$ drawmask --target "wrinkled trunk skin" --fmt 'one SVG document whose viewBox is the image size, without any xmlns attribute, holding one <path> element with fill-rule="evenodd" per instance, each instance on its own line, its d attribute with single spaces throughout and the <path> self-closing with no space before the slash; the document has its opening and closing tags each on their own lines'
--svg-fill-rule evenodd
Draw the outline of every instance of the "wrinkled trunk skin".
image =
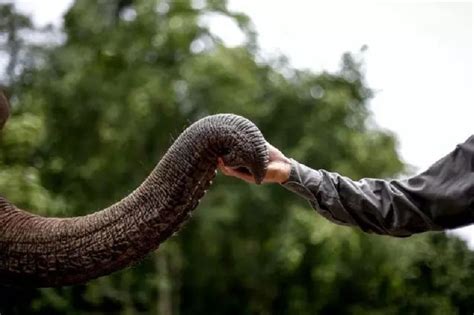
<svg viewBox="0 0 474 315">
<path fill-rule="evenodd" d="M 232 114 L 221 114 L 203 118 L 189 127 L 180 135 L 145 181 L 127 197 L 105 209 L 82 217 L 64 218 L 47 218 L 31 214 L 18 208 L 0 196 L 0 284 L 43 287 L 70 285 L 84 282 L 116 271 L 137 262 L 175 232 L 198 204 L 215 175 L 218 156 L 222 157 L 227 164 L 237 167 L 244 167 L 250 171 L 258 182 L 263 179 L 268 161 L 268 154 L 265 140 L 255 125 L 246 119 Z M 2 98 L 0 90 L 0 107 L 7 106 L 6 99 Z"/>
</svg>

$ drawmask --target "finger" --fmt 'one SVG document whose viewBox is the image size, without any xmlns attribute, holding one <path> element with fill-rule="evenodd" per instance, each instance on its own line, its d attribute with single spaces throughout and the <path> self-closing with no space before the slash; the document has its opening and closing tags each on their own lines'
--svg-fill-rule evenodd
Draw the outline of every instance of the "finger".
<svg viewBox="0 0 474 315">
<path fill-rule="evenodd" d="M 270 160 L 280 160 L 283 155 L 281 151 L 275 147 L 270 144 L 269 145 L 269 150 Z"/>
<path fill-rule="evenodd" d="M 230 167 L 224 167 L 226 171 L 226 173 L 230 176 L 236 177 L 240 179 L 244 180 L 250 183 L 255 183 L 253 176 L 239 171 Z"/>
<path fill-rule="evenodd" d="M 225 175 L 229 176 L 227 168 L 224 163 L 222 159 L 219 156 L 218 161 L 218 162 L 217 166 L 220 171 Z"/>
<path fill-rule="evenodd" d="M 239 171 L 231 167 L 225 166 L 225 164 L 222 159 L 218 156 L 218 165 L 217 165 L 219 169 L 224 175 L 229 176 L 237 177 L 237 178 L 241 179 L 250 183 L 255 183 L 253 176 Z"/>
<path fill-rule="evenodd" d="M 224 166 L 219 166 L 219 169 L 224 175 L 229 176 L 233 176 L 230 172 L 228 168 Z"/>
<path fill-rule="evenodd" d="M 224 163 L 220 157 L 218 157 L 217 162 L 218 162 L 217 165 L 218 168 L 221 169 L 222 172 L 222 168 L 226 167 L 225 166 L 225 164 Z"/>
</svg>

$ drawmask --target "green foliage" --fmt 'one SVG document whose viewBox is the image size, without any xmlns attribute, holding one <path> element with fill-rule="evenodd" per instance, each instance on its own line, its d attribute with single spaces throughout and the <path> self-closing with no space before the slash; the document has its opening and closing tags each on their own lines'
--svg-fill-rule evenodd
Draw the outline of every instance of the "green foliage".
<svg viewBox="0 0 474 315">
<path fill-rule="evenodd" d="M 223 0 L 206 1 L 106 1 L 78 0 L 65 17 L 65 42 L 59 45 L 37 47 L 29 53 L 37 62 L 23 69 L 20 76 L 7 78 L 13 95 L 14 114 L 3 134 L 0 145 L 0 192 L 23 207 L 49 215 L 81 215 L 105 206 L 127 194 L 142 181 L 182 129 L 192 121 L 212 113 L 231 112 L 243 115 L 256 122 L 268 139 L 288 155 L 309 165 L 340 172 L 353 178 L 394 176 L 404 169 L 396 153 L 396 139 L 392 134 L 368 126 L 371 116 L 367 106 L 372 93 L 365 83 L 358 55 L 345 54 L 342 59 L 340 73 L 316 73 L 291 68 L 284 59 L 259 61 L 254 32 L 246 15 L 229 12 Z M 363 234 L 353 229 L 336 226 L 321 219 L 302 200 L 277 186 L 252 186 L 219 175 L 193 218 L 178 235 L 137 266 L 80 286 L 56 289 L 3 289 L 0 296 L 0 309 L 7 313 L 68 314 L 111 312 L 127 314 L 144 313 L 176 314 L 463 314 L 474 309 L 473 255 L 460 240 L 441 234 L 428 234 L 401 240 Z M 223 14 L 239 25 L 247 36 L 245 45 L 233 49 L 226 47 L 200 21 L 210 13 Z M 4 20 L 15 17 L 11 8 Z M 0 28 L 6 34 L 12 30 Z"/>
</svg>

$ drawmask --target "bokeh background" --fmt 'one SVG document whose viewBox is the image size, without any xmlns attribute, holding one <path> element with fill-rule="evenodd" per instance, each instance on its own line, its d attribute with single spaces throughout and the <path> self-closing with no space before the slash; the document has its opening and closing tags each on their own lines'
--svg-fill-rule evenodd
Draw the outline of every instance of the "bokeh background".
<svg viewBox="0 0 474 315">
<path fill-rule="evenodd" d="M 268 140 L 292 157 L 314 167 L 340 172 L 355 179 L 365 177 L 404 177 L 424 167 L 470 135 L 463 127 L 470 109 L 472 73 L 462 83 L 454 70 L 472 67 L 472 59 L 451 58 L 452 64 L 428 62 L 429 56 L 417 55 L 415 48 L 401 47 L 403 29 L 412 23 L 420 27 L 407 30 L 421 35 L 431 24 L 418 22 L 428 11 L 418 8 L 419 19 L 388 7 L 382 8 L 395 17 L 389 32 L 383 32 L 389 22 L 366 6 L 344 5 L 311 11 L 275 4 L 262 0 L 255 9 L 249 1 L 243 2 L 253 18 L 239 12 L 238 5 L 221 0 L 194 1 L 180 0 L 78 0 L 69 2 L 60 23 L 46 26 L 27 14 L 29 5 L 37 8 L 40 2 L 0 1 L 0 82 L 11 98 L 13 114 L 0 139 L 0 192 L 13 202 L 38 214 L 54 216 L 81 215 L 105 206 L 127 194 L 143 180 L 182 129 L 191 122 L 210 114 L 229 111 L 248 117 L 260 127 Z M 9 314 L 391 314 L 472 314 L 474 307 L 474 254 L 463 240 L 451 234 L 431 233 L 400 239 L 364 234 L 355 229 L 336 226 L 319 217 L 305 201 L 276 185 L 252 186 L 220 175 L 191 220 L 178 235 L 169 240 L 139 265 L 83 285 L 54 289 L 25 289 L 0 287 L 0 314 Z M 391 81 L 376 81 L 379 86 L 372 86 L 374 72 L 366 65 L 377 64 L 377 41 L 346 39 L 343 25 L 367 35 L 375 29 L 393 38 L 393 59 L 378 60 L 396 75 L 402 71 L 406 89 L 390 94 Z M 451 133 L 430 133 L 430 112 L 458 121 L 450 126 Z M 442 89 L 412 78 L 420 65 L 441 83 Z M 441 99 L 445 107 L 419 113 L 417 102 Z M 418 140 L 418 153 L 403 146 L 408 134 Z M 467 14 L 462 12 L 442 29 L 453 30 Z M 276 21 L 283 27 L 270 32 L 258 21 Z M 456 52 L 472 51 L 472 42 L 460 40 Z M 426 92 L 426 99 L 409 98 L 419 89 Z M 414 63 L 399 67 L 404 56 L 411 56 Z M 452 76 L 437 76 L 444 67 L 454 71 Z M 398 126 L 412 126 L 413 132 L 397 130 Z M 432 51 L 445 48 L 444 41 Z M 311 30 L 324 36 L 309 36 Z M 326 63 L 309 64 L 312 59 Z M 300 57 L 289 48 L 295 47 Z M 43 6 L 52 7 L 52 0 Z"/>
</svg>

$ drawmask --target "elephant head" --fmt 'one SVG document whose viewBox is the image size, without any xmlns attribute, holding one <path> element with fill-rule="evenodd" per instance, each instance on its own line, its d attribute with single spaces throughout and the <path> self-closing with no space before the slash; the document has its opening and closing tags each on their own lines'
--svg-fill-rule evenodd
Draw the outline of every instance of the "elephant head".
<svg viewBox="0 0 474 315">
<path fill-rule="evenodd" d="M 179 136 L 143 183 L 129 195 L 109 207 L 82 217 L 60 218 L 47 218 L 32 214 L 18 208 L 3 197 L 0 197 L 0 283 L 4 284 L 41 287 L 69 285 L 80 283 L 111 273 L 137 262 L 175 232 L 188 217 L 208 188 L 216 172 L 217 158 L 222 157 L 228 165 L 247 168 L 254 176 L 257 182 L 261 182 L 266 172 L 268 157 L 266 142 L 258 128 L 250 121 L 242 117 L 231 114 L 218 114 L 201 119 L 190 126 Z M 9 112 L 7 100 L 0 90 L 0 127 L 8 117 Z"/>
</svg>

